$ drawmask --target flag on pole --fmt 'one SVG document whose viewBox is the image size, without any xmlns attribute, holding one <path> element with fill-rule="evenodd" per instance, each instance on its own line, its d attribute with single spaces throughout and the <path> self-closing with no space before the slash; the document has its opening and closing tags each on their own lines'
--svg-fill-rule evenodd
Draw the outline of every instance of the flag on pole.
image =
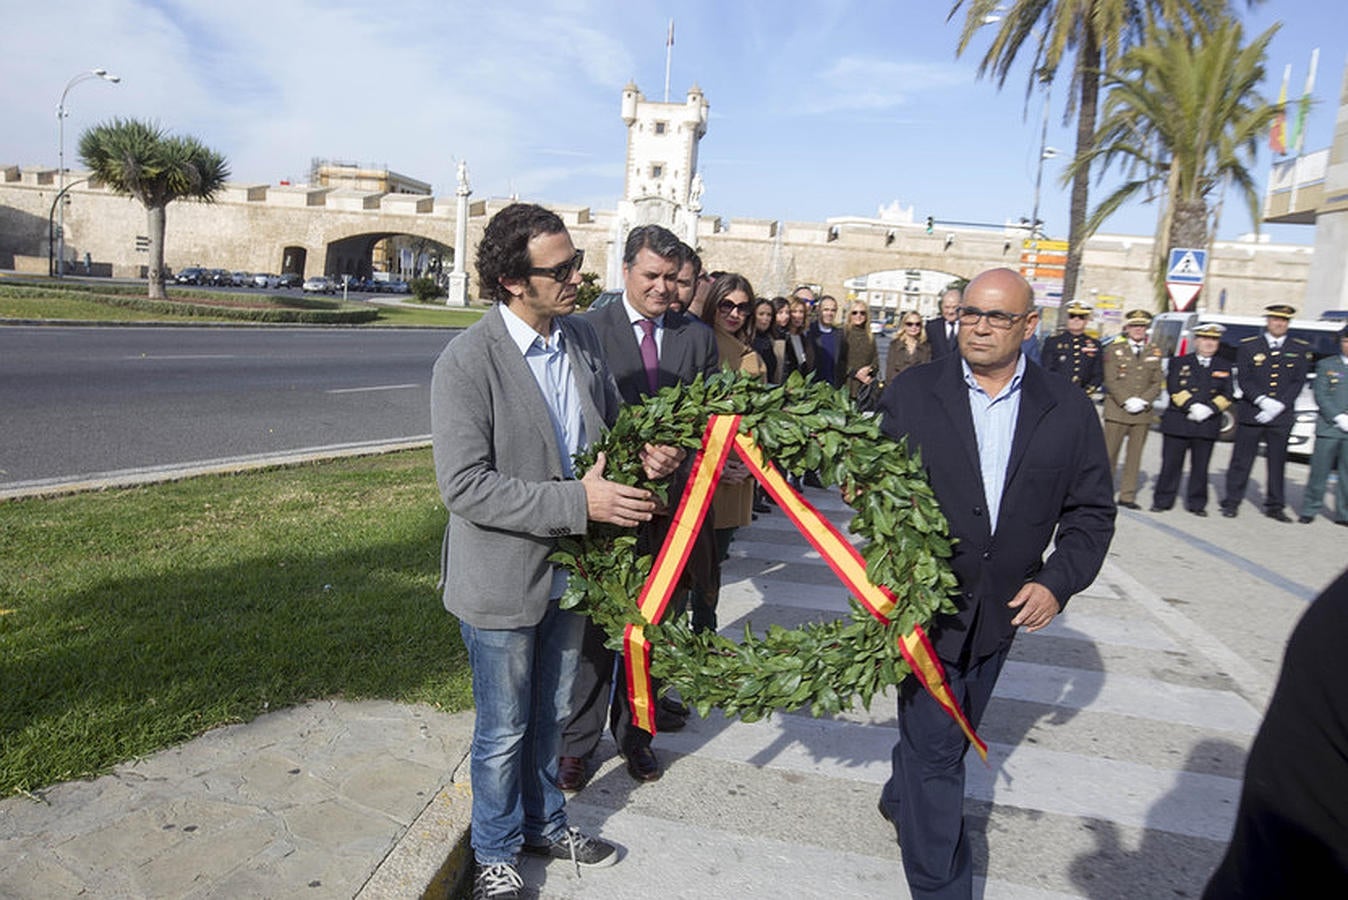
<svg viewBox="0 0 1348 900">
<path fill-rule="evenodd" d="M 1283 155 L 1287 154 L 1287 121 L 1286 110 L 1288 82 L 1290 78 L 1291 67 L 1289 63 L 1285 68 L 1284 75 L 1277 105 L 1277 111 L 1270 130 L 1269 143 L 1270 148 L 1273 152 Z"/>
<path fill-rule="evenodd" d="M 1305 139 L 1306 122 L 1308 117 L 1318 64 L 1319 48 L 1315 48 L 1312 52 L 1307 78 L 1303 94 L 1298 102 L 1296 115 L 1292 123 L 1288 139 L 1288 143 L 1293 149 L 1296 155 L 1300 157 Z"/>
</svg>

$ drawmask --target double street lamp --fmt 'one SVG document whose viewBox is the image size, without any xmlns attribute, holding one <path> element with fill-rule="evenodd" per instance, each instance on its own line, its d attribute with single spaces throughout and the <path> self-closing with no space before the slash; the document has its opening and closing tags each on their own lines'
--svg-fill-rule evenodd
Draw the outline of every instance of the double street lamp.
<svg viewBox="0 0 1348 900">
<path fill-rule="evenodd" d="M 119 76 L 110 73 L 101 67 L 77 74 L 67 83 L 61 95 L 57 109 L 59 142 L 58 147 L 58 233 L 57 276 L 62 277 L 64 273 L 64 208 L 65 176 L 66 168 L 64 162 L 64 122 L 69 113 L 66 104 L 66 97 L 74 86 L 87 80 L 100 79 L 115 84 L 121 81 Z"/>
</svg>

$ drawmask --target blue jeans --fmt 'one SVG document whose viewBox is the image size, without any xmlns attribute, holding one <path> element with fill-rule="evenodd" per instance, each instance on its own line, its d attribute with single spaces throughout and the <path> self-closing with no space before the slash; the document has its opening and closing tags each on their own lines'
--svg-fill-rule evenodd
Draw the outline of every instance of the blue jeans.
<svg viewBox="0 0 1348 900">
<path fill-rule="evenodd" d="M 476 716 L 469 761 L 472 786 L 471 839 L 478 864 L 514 863 L 523 843 L 539 844 L 561 837 L 566 829 L 565 798 L 555 783 L 562 722 L 568 715 L 584 620 L 581 615 L 561 609 L 554 600 L 538 625 L 515 629 L 479 629 L 461 621 L 461 634 L 469 656 Z"/>
</svg>

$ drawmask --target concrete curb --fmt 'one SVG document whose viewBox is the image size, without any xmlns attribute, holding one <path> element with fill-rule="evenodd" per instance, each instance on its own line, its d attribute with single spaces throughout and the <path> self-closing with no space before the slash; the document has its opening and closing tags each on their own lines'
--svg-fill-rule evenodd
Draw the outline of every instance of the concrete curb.
<svg viewBox="0 0 1348 900">
<path fill-rule="evenodd" d="M 430 802 L 356 895 L 356 900 L 402 900 L 409 897 L 438 900 L 454 897 L 471 876 L 474 861 L 470 844 L 471 789 L 467 784 L 460 782 L 445 785 Z"/>
</svg>

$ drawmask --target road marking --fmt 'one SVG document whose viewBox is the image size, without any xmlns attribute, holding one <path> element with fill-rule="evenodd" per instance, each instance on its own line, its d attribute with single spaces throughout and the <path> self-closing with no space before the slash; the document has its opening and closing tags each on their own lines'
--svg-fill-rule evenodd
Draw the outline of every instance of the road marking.
<svg viewBox="0 0 1348 900">
<path fill-rule="evenodd" d="M 324 393 L 333 394 L 340 394 L 394 390 L 419 388 L 423 385 L 415 383 L 405 383 L 407 384 L 385 385 L 353 388 L 337 389 L 329 389 Z"/>
<path fill-rule="evenodd" d="M 161 355 L 141 354 L 122 357 L 126 360 L 154 360 L 158 361 L 167 360 L 173 361 L 180 360 L 219 359 L 233 359 L 238 357 L 234 354 L 195 354 Z"/>
</svg>

